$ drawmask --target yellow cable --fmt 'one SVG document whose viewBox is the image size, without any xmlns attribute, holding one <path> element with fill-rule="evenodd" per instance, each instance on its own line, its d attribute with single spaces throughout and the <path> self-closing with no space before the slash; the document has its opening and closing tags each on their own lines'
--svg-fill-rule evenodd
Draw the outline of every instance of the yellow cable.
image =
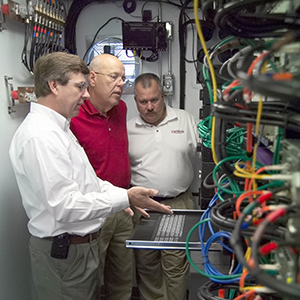
<svg viewBox="0 0 300 300">
<path fill-rule="evenodd" d="M 243 168 L 242 169 L 239 165 L 243 164 L 241 165 L 245 166 L 245 163 L 240 161 L 236 163 L 235 164 L 235 169 L 239 172 L 246 175 L 251 175 L 252 173 Z"/>
<path fill-rule="evenodd" d="M 137 57 L 136 54 L 136 50 L 133 51 L 133 52 L 135 60 L 140 60 L 142 57 L 142 52 L 141 50 L 140 57 Z"/>
<path fill-rule="evenodd" d="M 257 115 L 256 122 L 256 127 L 255 132 L 257 138 L 259 135 L 259 129 L 261 117 L 263 109 L 263 97 L 261 96 L 260 95 L 259 99 Z M 252 167 L 251 169 L 254 174 L 255 171 L 256 160 L 257 156 L 258 142 L 256 142 L 254 146 L 253 157 Z M 266 61 L 262 67 L 262 73 L 263 75 L 266 71 L 267 62 Z"/>
<path fill-rule="evenodd" d="M 209 56 L 204 37 L 202 31 L 198 15 L 198 0 L 194 0 L 194 11 L 195 19 L 197 30 L 202 47 L 206 57 L 207 57 L 207 61 L 209 66 L 211 78 L 212 79 L 213 91 L 213 102 L 217 102 L 217 85 L 216 78 L 213 66 Z M 215 118 L 213 115 L 212 120 L 211 139 L 211 143 L 212 155 L 214 162 L 217 166 L 218 163 L 215 150 L 214 131 L 215 133 Z"/>
</svg>

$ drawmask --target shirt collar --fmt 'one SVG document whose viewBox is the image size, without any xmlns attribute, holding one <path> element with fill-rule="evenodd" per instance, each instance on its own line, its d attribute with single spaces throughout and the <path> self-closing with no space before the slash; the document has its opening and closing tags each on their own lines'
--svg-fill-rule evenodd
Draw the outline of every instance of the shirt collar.
<svg viewBox="0 0 300 300">
<path fill-rule="evenodd" d="M 102 117 L 102 118 L 106 118 L 103 114 L 98 111 L 88 99 L 86 99 L 83 104 L 81 108 L 82 109 L 83 109 L 90 115 L 98 115 Z M 106 113 L 107 117 L 109 117 L 112 113 L 115 108 L 114 106 L 113 108 Z"/>
<path fill-rule="evenodd" d="M 30 109 L 30 113 L 38 113 L 47 116 L 47 118 L 48 118 L 57 124 L 63 131 L 67 131 L 69 129 L 70 121 L 71 121 L 70 118 L 66 118 L 52 109 L 44 105 L 38 104 L 40 103 L 31 102 Z"/>
</svg>

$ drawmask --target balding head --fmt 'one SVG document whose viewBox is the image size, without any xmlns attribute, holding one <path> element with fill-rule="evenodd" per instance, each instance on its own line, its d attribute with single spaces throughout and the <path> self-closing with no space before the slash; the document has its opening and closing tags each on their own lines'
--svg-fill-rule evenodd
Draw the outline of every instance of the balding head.
<svg viewBox="0 0 300 300">
<path fill-rule="evenodd" d="M 90 100 L 97 110 L 103 113 L 105 113 L 111 109 L 111 108 L 119 103 L 120 98 L 123 91 L 125 76 L 125 69 L 123 63 L 115 56 L 105 53 L 107 54 L 102 54 L 95 57 L 90 64 L 89 86 Z"/>
</svg>

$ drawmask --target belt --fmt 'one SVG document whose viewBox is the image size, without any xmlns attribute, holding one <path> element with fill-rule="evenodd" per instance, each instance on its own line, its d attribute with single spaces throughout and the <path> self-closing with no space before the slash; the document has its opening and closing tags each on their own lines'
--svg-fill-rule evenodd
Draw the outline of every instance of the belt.
<svg viewBox="0 0 300 300">
<path fill-rule="evenodd" d="M 88 243 L 94 240 L 99 236 L 101 229 L 99 231 L 89 234 L 83 236 L 75 235 L 70 235 L 70 238 L 69 243 L 72 244 L 81 244 Z M 47 237 L 46 239 L 53 241 L 53 237 Z"/>
<path fill-rule="evenodd" d="M 157 202 L 168 200 L 172 200 L 176 198 L 185 193 L 186 192 L 183 192 L 177 195 L 178 196 L 169 197 L 165 197 L 153 196 L 149 198 L 152 198 L 154 200 L 159 201 Z"/>
</svg>

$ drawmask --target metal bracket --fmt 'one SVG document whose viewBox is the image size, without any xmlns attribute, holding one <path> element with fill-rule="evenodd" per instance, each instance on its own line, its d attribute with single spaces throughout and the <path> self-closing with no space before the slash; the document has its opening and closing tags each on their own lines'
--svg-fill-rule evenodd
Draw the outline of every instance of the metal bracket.
<svg viewBox="0 0 300 300">
<path fill-rule="evenodd" d="M 15 101 L 12 97 L 11 94 L 13 90 L 13 85 L 9 81 L 13 79 L 13 77 L 9 77 L 5 75 L 4 77 L 5 83 L 9 90 L 10 94 L 9 96 L 11 104 L 12 105 L 8 106 L 8 113 L 11 114 L 15 112 L 16 112 L 13 108 L 15 105 Z"/>
</svg>

